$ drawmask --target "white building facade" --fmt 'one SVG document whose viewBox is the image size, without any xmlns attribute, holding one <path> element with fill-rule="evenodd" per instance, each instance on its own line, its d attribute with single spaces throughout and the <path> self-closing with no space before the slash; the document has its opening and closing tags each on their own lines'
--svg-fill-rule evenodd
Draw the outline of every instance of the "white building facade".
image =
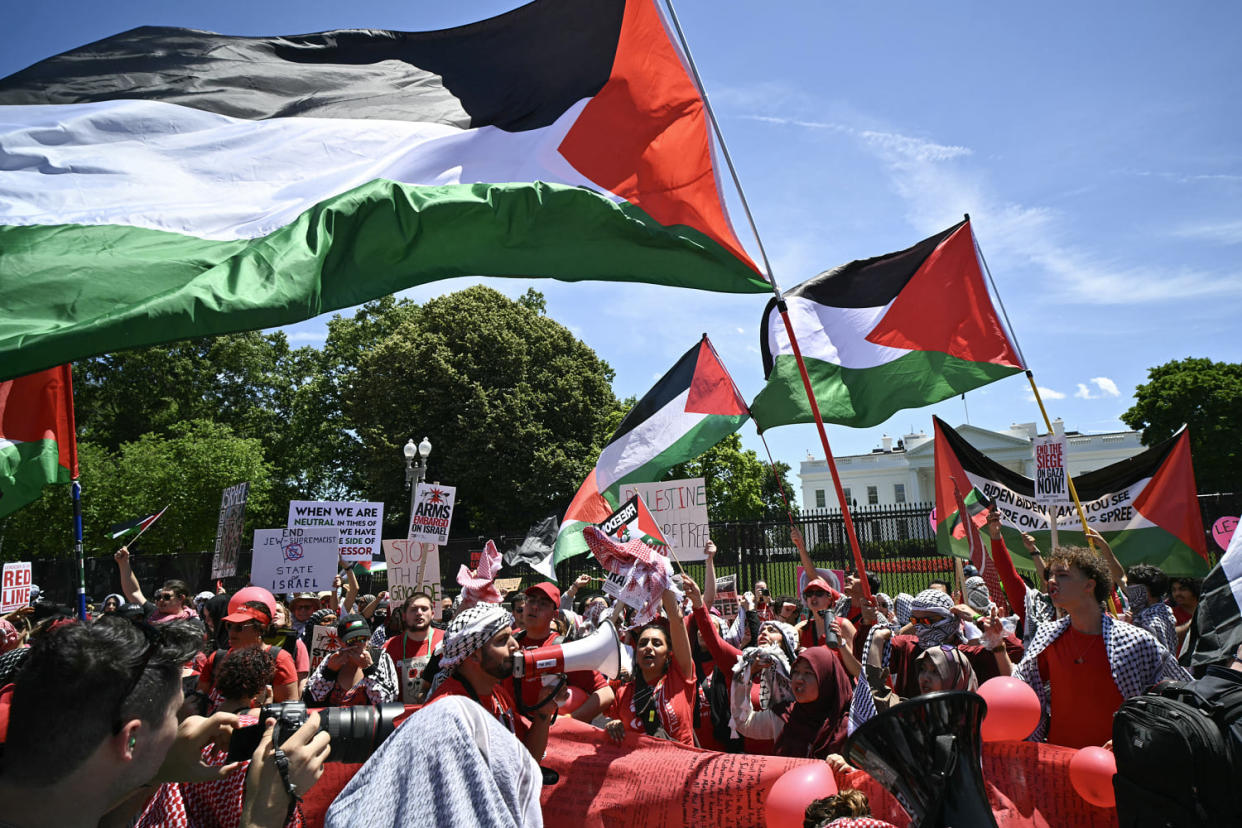
<svg viewBox="0 0 1242 828">
<path fill-rule="evenodd" d="M 934 501 L 934 438 L 924 433 L 904 435 L 895 442 L 886 436 L 881 447 L 868 454 L 835 457 L 845 496 L 852 506 L 896 506 L 908 503 L 929 503 Z M 1024 476 L 1033 477 L 1034 467 L 1032 440 L 1038 434 L 1035 422 L 1014 425 L 1002 433 L 967 425 L 955 429 L 963 438 L 987 457 Z M 1066 432 L 1069 448 L 1068 463 L 1071 476 L 1094 470 L 1145 451 L 1139 432 L 1131 431 L 1085 434 Z M 809 458 L 801 463 L 800 475 L 803 509 L 840 509 L 826 460 Z"/>
</svg>

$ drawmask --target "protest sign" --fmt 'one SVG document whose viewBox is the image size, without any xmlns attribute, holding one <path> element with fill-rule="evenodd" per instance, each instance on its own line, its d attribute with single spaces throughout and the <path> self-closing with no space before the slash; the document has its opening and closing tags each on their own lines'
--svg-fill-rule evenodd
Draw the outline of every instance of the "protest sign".
<svg viewBox="0 0 1242 828">
<path fill-rule="evenodd" d="M 624 543 L 634 539 L 639 539 L 666 557 L 668 543 L 645 503 L 635 494 L 629 498 L 615 511 L 597 526 L 601 531 L 615 540 Z"/>
<path fill-rule="evenodd" d="M 1067 464 L 1068 454 L 1068 442 L 1064 436 L 1050 434 L 1036 437 L 1032 441 L 1035 462 L 1034 497 L 1036 502 L 1043 507 L 1068 504 L 1072 502 L 1069 491 Z"/>
<path fill-rule="evenodd" d="M 275 594 L 330 590 L 337 570 L 339 539 L 336 527 L 299 528 L 289 529 L 256 529 L 254 533 L 251 583 L 268 589 Z"/>
<path fill-rule="evenodd" d="M 310 661 L 310 671 L 313 673 L 320 663 L 340 647 L 335 626 L 315 625 L 313 629 L 311 648 L 309 653 Z"/>
<path fill-rule="evenodd" d="M 244 525 L 244 513 L 249 484 L 245 482 L 228 488 L 223 491 L 218 521 L 216 541 L 212 564 L 211 578 L 219 578 L 234 575 L 237 570 L 237 561 L 240 550 Z"/>
<path fill-rule="evenodd" d="M 32 567 L 31 562 L 12 562 L 3 564 L 3 569 L 0 575 L 0 613 L 8 613 L 29 606 L 32 581 Z"/>
<path fill-rule="evenodd" d="M 1227 550 L 1233 535 L 1239 523 L 1239 518 L 1231 516 L 1224 516 L 1217 519 L 1212 526 L 1212 535 L 1214 540 L 1221 550 Z"/>
<path fill-rule="evenodd" d="M 817 568 L 817 577 L 821 577 L 831 586 L 838 591 L 843 591 L 844 577 L 844 570 L 836 569 L 829 569 Z M 807 575 L 803 566 L 796 567 L 796 579 L 798 588 L 797 597 L 801 597 L 806 588 L 808 581 Z"/>
<path fill-rule="evenodd" d="M 673 553 L 680 561 L 696 561 L 704 559 L 704 547 L 708 538 L 708 515 L 704 478 L 694 478 L 656 483 L 622 484 L 619 497 L 624 501 L 636 495 L 642 499 Z"/>
<path fill-rule="evenodd" d="M 507 594 L 512 592 L 518 589 L 522 581 L 522 577 L 513 577 L 511 578 L 497 578 L 494 583 L 497 590 Z"/>
<path fill-rule="evenodd" d="M 447 544 L 455 498 L 455 487 L 419 482 L 415 498 L 415 506 L 407 536 L 409 540 L 441 546 Z"/>
<path fill-rule="evenodd" d="M 316 530 L 334 526 L 339 534 L 339 557 L 347 562 L 371 561 L 380 548 L 380 538 L 384 506 L 383 502 L 290 501 L 287 527 Z"/>
<path fill-rule="evenodd" d="M 382 541 L 383 550 L 387 565 L 388 591 L 391 605 L 400 605 L 411 593 L 426 592 L 437 602 L 443 597 L 440 574 L 439 547 L 433 543 L 421 543 L 404 539 Z"/>
<path fill-rule="evenodd" d="M 712 605 L 726 618 L 731 620 L 737 616 L 739 607 L 737 585 L 737 574 L 716 578 L 716 598 Z"/>
</svg>

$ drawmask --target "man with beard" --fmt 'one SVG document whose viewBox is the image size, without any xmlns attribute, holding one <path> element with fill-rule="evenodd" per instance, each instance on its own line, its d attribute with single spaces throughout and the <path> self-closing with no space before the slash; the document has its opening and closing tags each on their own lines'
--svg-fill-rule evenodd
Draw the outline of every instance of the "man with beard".
<svg viewBox="0 0 1242 828">
<path fill-rule="evenodd" d="M 987 616 L 980 616 L 965 605 L 954 605 L 948 594 L 936 589 L 925 589 L 914 598 L 911 608 L 911 621 L 916 635 L 894 635 L 890 627 L 882 625 L 872 626 L 864 652 L 883 646 L 883 654 L 878 662 L 892 675 L 893 690 L 904 699 L 920 694 L 918 681 L 919 657 L 928 648 L 945 645 L 957 647 L 970 662 L 980 684 L 998 675 L 1010 675 L 1012 664 L 1021 660 L 1023 653 L 1022 644 L 1011 634 L 1006 635 L 1001 621 L 994 610 Z M 962 617 L 972 617 L 983 632 L 982 644 L 977 645 L 964 644 L 960 634 Z"/>
<path fill-rule="evenodd" d="M 434 598 L 425 592 L 417 592 L 407 597 L 401 606 L 402 634 L 388 638 L 383 647 L 396 666 L 401 690 L 401 700 L 407 704 L 420 704 L 424 702 L 429 688 L 421 676 L 435 649 L 443 639 L 444 632 L 431 627 Z"/>
<path fill-rule="evenodd" d="M 513 635 L 513 616 L 499 605 L 483 603 L 462 611 L 448 624 L 442 644 L 440 667 L 429 698 L 429 704 L 446 696 L 465 696 L 479 704 L 517 737 L 536 760 L 541 759 L 546 751 L 548 732 L 556 710 L 556 702 L 552 699 L 531 712 L 529 723 L 518 713 L 510 682 L 513 670 L 513 656 L 520 648 Z"/>
<path fill-rule="evenodd" d="M 549 581 L 529 587 L 526 592 L 520 621 L 522 628 L 515 636 L 522 651 L 559 643 L 559 637 L 552 624 L 561 602 L 559 590 Z M 612 705 L 615 695 L 607 680 L 597 671 L 584 670 L 567 673 L 568 683 L 582 690 L 588 698 L 570 715 L 577 720 L 589 723 L 602 711 Z M 521 702 L 528 707 L 536 704 L 547 694 L 542 677 L 527 677 L 518 682 Z"/>
</svg>

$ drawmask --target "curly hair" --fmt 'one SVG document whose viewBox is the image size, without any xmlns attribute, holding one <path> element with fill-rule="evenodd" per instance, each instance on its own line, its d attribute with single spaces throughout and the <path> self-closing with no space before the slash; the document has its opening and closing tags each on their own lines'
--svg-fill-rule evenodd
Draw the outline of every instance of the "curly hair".
<svg viewBox="0 0 1242 828">
<path fill-rule="evenodd" d="M 864 793 L 856 789 L 844 789 L 831 796 L 814 800 L 808 805 L 804 814 L 804 828 L 816 828 L 831 820 L 844 817 L 863 817 L 871 815 L 868 799 Z"/>
<path fill-rule="evenodd" d="M 1085 576 L 1095 581 L 1093 596 L 1097 602 L 1104 602 L 1112 591 L 1113 583 L 1106 563 L 1101 555 L 1086 547 L 1070 546 L 1058 546 L 1052 551 L 1047 560 L 1049 568 L 1061 563 L 1068 567 L 1077 567 Z"/>
<path fill-rule="evenodd" d="M 1168 595 L 1170 584 L 1170 578 L 1160 568 L 1149 564 L 1138 564 L 1129 568 L 1126 573 L 1126 579 L 1129 584 L 1141 584 L 1147 587 L 1153 601 L 1161 601 Z"/>
<path fill-rule="evenodd" d="M 216 689 L 223 698 L 228 700 L 249 699 L 261 692 L 265 686 L 271 683 L 275 670 L 275 659 L 267 652 L 260 647 L 235 650 L 229 653 L 215 669 Z"/>
<path fill-rule="evenodd" d="M 1203 580 L 1202 578 L 1180 577 L 1175 577 L 1170 579 L 1170 589 L 1175 585 L 1180 585 L 1184 589 L 1192 593 L 1196 600 L 1200 599 Z"/>
</svg>

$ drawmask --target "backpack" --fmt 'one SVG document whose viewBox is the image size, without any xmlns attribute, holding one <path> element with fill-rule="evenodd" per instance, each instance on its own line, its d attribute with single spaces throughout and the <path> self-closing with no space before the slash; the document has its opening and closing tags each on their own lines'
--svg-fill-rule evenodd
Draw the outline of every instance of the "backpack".
<svg viewBox="0 0 1242 828">
<path fill-rule="evenodd" d="M 1212 666 L 1203 679 L 1187 682 L 1162 682 L 1144 695 L 1125 700 L 1115 715 L 1113 725 L 1113 750 L 1118 768 L 1114 780 L 1119 828 L 1177 828 L 1181 826 L 1242 825 L 1242 793 L 1237 782 L 1242 776 L 1242 674 Z"/>
</svg>

